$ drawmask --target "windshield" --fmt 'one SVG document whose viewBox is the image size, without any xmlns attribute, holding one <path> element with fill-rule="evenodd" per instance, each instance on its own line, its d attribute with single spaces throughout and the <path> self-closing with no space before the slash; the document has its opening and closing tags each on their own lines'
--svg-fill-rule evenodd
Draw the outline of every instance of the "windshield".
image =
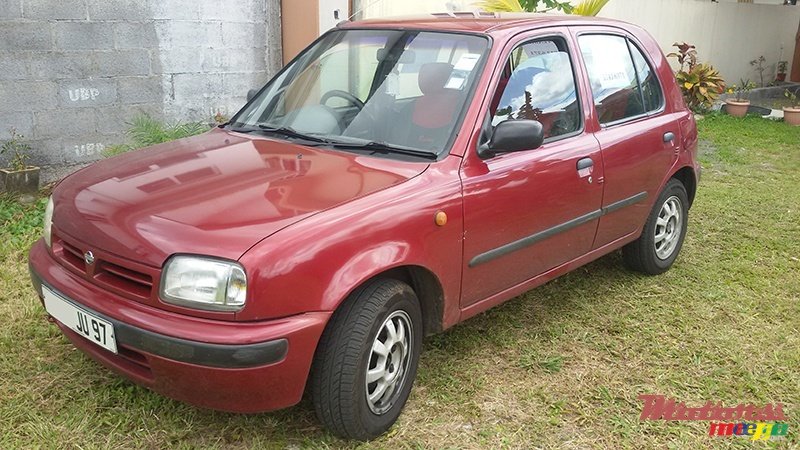
<svg viewBox="0 0 800 450">
<path fill-rule="evenodd" d="M 329 33 L 294 61 L 260 93 L 256 99 L 234 117 L 231 128 L 277 133 L 280 138 L 296 138 L 301 134 L 317 138 L 317 144 L 341 145 L 348 148 L 406 149 L 406 153 L 417 150 L 434 155 L 440 154 L 448 148 L 476 79 L 489 42 L 486 38 L 472 35 L 401 30 L 337 30 Z"/>
</svg>

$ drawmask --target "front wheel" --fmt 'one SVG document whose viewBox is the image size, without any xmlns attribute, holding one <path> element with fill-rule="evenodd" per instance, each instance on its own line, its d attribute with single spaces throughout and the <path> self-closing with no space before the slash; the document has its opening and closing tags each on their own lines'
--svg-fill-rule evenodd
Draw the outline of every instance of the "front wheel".
<svg viewBox="0 0 800 450">
<path fill-rule="evenodd" d="M 335 434 L 349 439 L 368 440 L 383 434 L 394 424 L 407 400 L 416 374 L 422 342 L 422 318 L 418 300 L 414 292 L 407 284 L 395 280 L 383 279 L 370 282 L 355 291 L 334 314 L 321 338 L 312 368 L 311 393 L 316 413 L 321 422 Z"/>
<path fill-rule="evenodd" d="M 667 184 L 654 205 L 639 239 L 623 247 L 623 257 L 627 266 L 632 269 L 650 275 L 657 275 L 666 271 L 671 267 L 678 255 L 684 241 L 688 223 L 688 197 L 684 186 L 678 179 L 671 179 Z"/>
</svg>

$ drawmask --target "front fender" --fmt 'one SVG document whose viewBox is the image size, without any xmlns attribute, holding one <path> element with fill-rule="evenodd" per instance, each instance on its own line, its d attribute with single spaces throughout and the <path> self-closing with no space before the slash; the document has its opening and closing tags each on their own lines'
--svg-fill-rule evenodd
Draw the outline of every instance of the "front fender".
<svg viewBox="0 0 800 450">
<path fill-rule="evenodd" d="M 353 201 L 303 220 L 267 238 L 243 255 L 239 262 L 247 269 L 249 297 L 246 307 L 236 315 L 237 320 L 258 320 L 282 317 L 313 311 L 333 311 L 351 292 L 368 279 L 399 266 L 420 266 L 432 272 L 440 281 L 444 297 L 445 323 L 453 323 L 458 320 L 461 279 L 463 220 L 460 180 L 458 176 L 459 157 L 450 157 L 434 164 L 424 173 L 404 183 Z M 439 211 L 445 212 L 449 218 L 445 226 L 436 226 L 433 216 Z"/>
</svg>

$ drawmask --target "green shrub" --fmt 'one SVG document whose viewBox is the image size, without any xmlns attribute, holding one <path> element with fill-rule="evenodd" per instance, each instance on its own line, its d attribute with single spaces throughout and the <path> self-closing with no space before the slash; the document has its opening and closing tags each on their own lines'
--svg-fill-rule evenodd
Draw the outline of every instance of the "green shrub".
<svg viewBox="0 0 800 450">
<path fill-rule="evenodd" d="M 103 152 L 103 156 L 110 157 L 136 149 L 200 134 L 210 129 L 208 124 L 201 122 L 195 122 L 168 124 L 159 121 L 145 114 L 136 116 L 131 122 L 130 127 L 125 133 L 130 137 L 132 144 L 122 144 L 107 147 Z"/>
</svg>

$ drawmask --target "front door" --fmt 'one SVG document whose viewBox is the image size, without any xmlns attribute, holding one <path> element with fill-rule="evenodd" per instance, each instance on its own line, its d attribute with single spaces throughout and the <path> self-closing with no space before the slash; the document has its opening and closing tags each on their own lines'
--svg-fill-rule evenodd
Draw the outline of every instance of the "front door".
<svg viewBox="0 0 800 450">
<path fill-rule="evenodd" d="M 540 121 L 545 129 L 545 143 L 539 148 L 481 159 L 472 148 L 466 155 L 461 174 L 463 186 L 465 223 L 462 308 L 491 297 L 590 251 L 598 223 L 603 188 L 597 182 L 603 171 L 598 142 L 591 134 L 584 132 L 587 104 L 576 88 L 575 57 L 567 33 L 552 32 L 546 35 L 521 38 L 509 48 L 505 70 L 496 76 L 498 88 L 488 112 L 493 126 L 505 120 L 532 119 Z"/>
</svg>

